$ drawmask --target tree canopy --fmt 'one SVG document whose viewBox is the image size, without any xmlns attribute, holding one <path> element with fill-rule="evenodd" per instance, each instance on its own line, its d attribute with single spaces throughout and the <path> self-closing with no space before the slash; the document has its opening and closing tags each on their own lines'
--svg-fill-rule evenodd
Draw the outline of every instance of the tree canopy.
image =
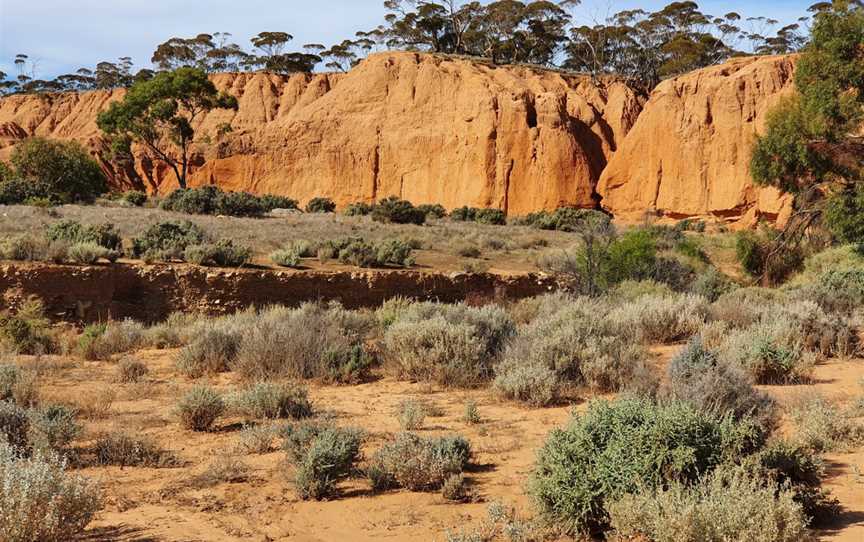
<svg viewBox="0 0 864 542">
<path fill-rule="evenodd" d="M 733 56 L 745 54 L 780 54 L 799 51 L 807 42 L 810 19 L 805 16 L 786 26 L 769 17 L 747 17 L 735 12 L 718 15 L 706 14 L 695 1 L 677 0 L 657 11 L 625 10 L 586 24 L 579 0 L 384 0 L 385 16 L 382 24 L 329 46 L 313 42 L 291 51 L 292 34 L 282 30 L 263 31 L 251 38 L 249 50 L 236 43 L 229 32 L 202 33 L 192 37 L 173 37 L 158 45 L 150 59 L 157 72 L 193 67 L 207 73 L 263 70 L 280 74 L 312 71 L 319 66 L 330 70 L 347 71 L 372 51 L 396 49 L 471 56 L 502 64 L 522 63 L 561 68 L 594 75 L 613 74 L 624 76 L 649 89 L 662 79 L 721 62 Z M 53 91 L 127 87 L 153 77 L 155 71 L 145 68 L 134 73 L 130 57 L 98 63 L 94 68 L 83 68 L 47 81 L 38 78 L 38 65 L 24 53 L 16 56 L 17 78 L 0 72 L 0 93 Z M 831 2 L 821 2 L 810 9 L 815 15 L 833 9 Z"/>
<path fill-rule="evenodd" d="M 111 137 L 114 150 L 127 155 L 133 142 L 140 143 L 149 149 L 154 155 L 172 168 L 181 188 L 185 188 L 191 147 L 195 134 L 193 125 L 197 115 L 216 108 L 237 108 L 237 100 L 233 97 L 219 93 L 204 71 L 194 67 L 181 67 L 172 71 L 160 72 L 151 79 L 134 83 L 122 101 L 112 103 L 110 107 L 99 115 L 97 121 L 99 128 Z"/>
</svg>

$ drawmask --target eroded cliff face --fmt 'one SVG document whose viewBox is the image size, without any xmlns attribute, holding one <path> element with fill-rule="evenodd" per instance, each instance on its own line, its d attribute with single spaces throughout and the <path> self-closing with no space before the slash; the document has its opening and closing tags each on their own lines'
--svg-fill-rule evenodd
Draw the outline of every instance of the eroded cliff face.
<svg viewBox="0 0 864 542">
<path fill-rule="evenodd" d="M 766 114 L 782 97 L 793 92 L 794 56 L 738 59 L 664 82 L 655 89 L 635 125 L 605 169 L 597 186 L 604 207 L 623 219 L 634 219 L 647 211 L 674 218 L 697 216 L 713 216 L 737 220 L 743 225 L 750 225 L 760 218 L 782 221 L 790 209 L 791 199 L 774 189 L 754 187 L 749 174 L 750 155 L 756 134 L 764 130 Z"/>
<path fill-rule="evenodd" d="M 767 109 L 792 88 L 793 59 L 786 57 L 740 59 L 662 83 L 647 101 L 626 84 L 521 67 L 495 67 L 469 60 L 401 52 L 375 54 L 347 74 L 304 74 L 287 77 L 265 74 L 214 74 L 214 84 L 238 97 L 238 111 L 215 111 L 199 118 L 191 185 L 217 184 L 225 189 L 289 195 L 304 202 L 316 196 L 331 196 L 339 205 L 396 195 L 417 203 L 440 203 L 449 208 L 466 205 L 502 208 L 511 216 L 566 205 L 590 207 L 598 203 L 622 218 L 636 217 L 649 210 L 673 217 L 713 215 L 734 220 L 781 214 L 788 200 L 774 191 L 754 189 L 746 171 L 753 135 L 762 129 Z M 118 187 L 137 187 L 164 193 L 176 187 L 173 172 L 138 148 L 133 164 L 114 163 L 95 122 L 97 113 L 122 96 L 123 90 L 36 96 L 13 96 L 0 99 L 0 159 L 7 157 L 16 143 L 32 135 L 80 140 L 90 148 Z"/>
</svg>

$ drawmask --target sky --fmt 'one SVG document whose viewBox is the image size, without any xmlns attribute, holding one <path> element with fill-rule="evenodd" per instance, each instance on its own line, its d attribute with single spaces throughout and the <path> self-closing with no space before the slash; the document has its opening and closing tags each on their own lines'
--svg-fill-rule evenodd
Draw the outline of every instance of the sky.
<svg viewBox="0 0 864 542">
<path fill-rule="evenodd" d="M 138 68 L 151 66 L 149 60 L 156 45 L 172 37 L 190 37 L 200 33 L 230 32 L 235 42 L 249 49 L 249 38 L 262 31 L 285 31 L 295 36 L 296 49 L 307 43 L 333 44 L 353 36 L 356 31 L 372 29 L 384 21 L 383 0 L 0 0 L 0 71 L 15 75 L 13 60 L 16 53 L 25 53 L 36 62 L 36 77 L 49 78 L 84 67 L 93 68 L 98 62 L 130 55 Z M 714 15 L 736 11 L 745 16 L 764 16 L 786 22 L 794 22 L 816 0 L 697 0 L 703 12 Z M 671 0 L 584 0 L 576 15 L 583 22 L 604 19 L 606 15 L 625 9 L 643 8 L 650 11 L 662 7 Z"/>
</svg>

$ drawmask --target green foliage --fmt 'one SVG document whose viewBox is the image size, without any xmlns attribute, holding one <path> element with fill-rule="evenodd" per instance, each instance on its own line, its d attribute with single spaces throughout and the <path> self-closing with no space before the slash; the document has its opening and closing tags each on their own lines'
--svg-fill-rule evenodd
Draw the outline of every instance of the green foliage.
<svg viewBox="0 0 864 542">
<path fill-rule="evenodd" d="M 305 211 L 308 213 L 331 213 L 335 211 L 336 205 L 332 199 L 323 197 L 315 197 L 310 200 L 305 207 Z"/>
<path fill-rule="evenodd" d="M 41 354 L 52 353 L 57 350 L 56 340 L 51 330 L 49 321 L 45 318 L 43 305 L 38 301 L 28 301 L 15 314 L 5 313 L 0 313 L 0 343 L 21 354 Z"/>
<path fill-rule="evenodd" d="M 7 401 L 0 401 L 0 438 L 0 446 L 7 444 L 11 446 L 20 452 L 23 452 L 29 449 L 29 434 L 30 422 L 27 411 L 22 407 Z"/>
<path fill-rule="evenodd" d="M 289 460 L 295 467 L 294 481 L 298 497 L 304 500 L 322 500 L 336 496 L 338 482 L 352 473 L 355 464 L 359 458 L 362 434 L 359 430 L 330 427 L 321 425 L 304 424 L 286 428 L 284 444 Z"/>
<path fill-rule="evenodd" d="M 4 198 L 6 203 L 21 203 L 33 197 L 45 197 L 62 203 L 91 202 L 99 195 L 107 191 L 107 181 L 100 167 L 85 149 L 77 142 L 31 138 L 15 146 L 10 160 L 19 179 L 30 183 L 31 187 L 25 189 L 19 184 L 7 187 Z M 17 194 L 26 198 L 15 201 L 13 197 Z"/>
<path fill-rule="evenodd" d="M 373 205 L 361 202 L 358 202 L 347 205 L 343 211 L 344 216 L 366 216 L 372 214 L 374 207 Z"/>
<path fill-rule="evenodd" d="M 312 407 L 308 397 L 308 390 L 303 386 L 262 382 L 235 394 L 230 400 L 233 409 L 243 415 L 253 419 L 280 419 L 289 418 L 298 419 L 312 416 Z"/>
<path fill-rule="evenodd" d="M 298 210 L 298 204 L 297 200 L 284 196 L 270 194 L 266 194 L 259 197 L 260 204 L 267 213 L 276 209 L 291 210 Z"/>
<path fill-rule="evenodd" d="M 206 386 L 196 386 L 186 393 L 181 399 L 176 408 L 181 424 L 187 429 L 200 432 L 208 431 L 219 417 L 225 412 L 226 406 L 224 401 L 218 393 Z"/>
<path fill-rule="evenodd" d="M 31 445 L 36 449 L 45 452 L 63 452 L 72 441 L 81 434 L 83 429 L 76 419 L 76 413 L 67 407 L 60 405 L 47 405 L 34 410 L 29 413 L 30 421 L 29 437 Z"/>
<path fill-rule="evenodd" d="M 184 252 L 188 246 L 201 244 L 209 239 L 201 228 L 189 221 L 165 221 L 153 225 L 146 229 L 143 234 L 132 240 L 132 254 L 137 257 L 151 257 L 155 259 L 177 259 L 182 258 Z"/>
<path fill-rule="evenodd" d="M 372 208 L 372 219 L 377 222 L 401 224 L 410 224 L 421 225 L 425 223 L 426 219 L 426 213 L 419 209 L 413 206 L 410 202 L 392 196 L 382 200 Z"/>
<path fill-rule="evenodd" d="M 198 265 L 222 267 L 240 267 L 248 263 L 252 257 L 252 250 L 248 247 L 236 245 L 230 240 L 221 239 L 215 243 L 207 243 L 187 246 L 183 254 L 185 261 Z"/>
<path fill-rule="evenodd" d="M 762 277 L 772 284 L 780 283 L 787 279 L 790 275 L 800 268 L 804 260 L 800 247 L 790 246 L 778 251 L 773 250 L 773 245 L 775 234 L 766 230 L 760 232 L 747 231 L 739 233 L 736 238 L 736 257 L 743 268 L 752 278 Z"/>
<path fill-rule="evenodd" d="M 577 232 L 583 227 L 586 222 L 593 222 L 602 221 L 606 215 L 602 212 L 589 209 L 583 209 L 568 207 L 561 207 L 552 212 L 544 211 L 540 211 L 532 213 L 518 220 L 518 223 L 545 230 L 553 230 L 571 232 Z"/>
<path fill-rule="evenodd" d="M 137 207 L 141 207 L 147 202 L 148 198 L 147 194 L 145 192 L 133 190 L 123 192 L 121 199 L 131 205 Z"/>
<path fill-rule="evenodd" d="M 280 249 L 271 253 L 269 257 L 272 262 L 279 266 L 293 268 L 299 267 L 301 262 L 301 258 L 297 251 L 290 249 Z"/>
<path fill-rule="evenodd" d="M 87 265 L 92 265 L 96 263 L 101 259 L 105 259 L 114 262 L 119 257 L 119 253 L 106 249 L 106 248 L 91 242 L 86 242 L 82 243 L 77 243 L 67 248 L 67 257 L 70 262 Z"/>
<path fill-rule="evenodd" d="M 128 155 L 133 141 L 144 145 L 160 160 L 173 169 L 180 188 L 186 188 L 190 148 L 195 136 L 193 124 L 199 115 L 216 108 L 237 109 L 237 100 L 229 95 L 219 93 L 204 71 L 195 68 L 181 67 L 176 70 L 159 72 L 152 79 L 137 82 L 131 87 L 122 100 L 113 103 L 96 118 L 100 129 L 111 137 L 115 153 Z"/>
<path fill-rule="evenodd" d="M 611 525 L 617 540 L 649 540 L 653 542 L 724 542 L 732 540 L 763 542 L 799 542 L 813 539 L 807 528 L 808 519 L 801 507 L 795 500 L 795 493 L 787 488 L 775 488 L 773 484 L 757 477 L 752 477 L 743 469 L 719 469 L 692 486 L 674 483 L 667 488 L 661 487 L 622 496 L 608 505 Z"/>
<path fill-rule="evenodd" d="M 726 460 L 742 456 L 754 451 L 761 445 L 764 436 L 754 425 L 734 423 L 730 418 L 718 418 L 699 411 L 683 403 L 657 405 L 645 400 L 621 399 L 611 402 L 599 400 L 591 403 L 585 414 L 575 416 L 566 429 L 553 431 L 540 451 L 530 483 L 530 491 L 544 517 L 570 533 L 604 530 L 608 526 L 607 504 L 640 489 L 654 490 L 676 482 L 686 484 L 693 483 Z"/>
<path fill-rule="evenodd" d="M 428 438 L 421 437 L 411 433 L 404 432 L 397 435 L 395 439 L 381 447 L 373 457 L 367 471 L 374 490 L 381 491 L 394 487 L 401 487 L 414 491 L 439 490 L 451 476 L 461 474 L 470 461 L 471 453 L 470 443 L 462 436 L 451 436 Z"/>
<path fill-rule="evenodd" d="M 467 207 L 468 206 L 452 210 L 450 214 L 451 219 L 456 221 L 473 222 L 490 225 L 502 225 L 506 224 L 506 216 L 503 211 L 498 209 Z"/>
<path fill-rule="evenodd" d="M 373 244 L 359 238 L 341 240 L 331 244 L 337 250 L 340 263 L 364 268 L 393 266 L 404 267 L 414 266 L 413 249 L 410 244 L 398 239 L 386 239 Z"/>
<path fill-rule="evenodd" d="M 268 195 L 259 197 L 245 192 L 224 192 L 216 185 L 208 185 L 197 188 L 180 189 L 173 192 L 161 202 L 160 207 L 165 210 L 191 214 L 232 216 L 239 217 L 259 217 L 276 208 L 296 209 L 297 201 L 278 196 Z"/>
<path fill-rule="evenodd" d="M 22 456 L 12 447 L 0 441 L 0 486 L 3 490 L 0 494 L 0 539 L 9 542 L 63 542 L 77 539 L 102 506 L 100 493 L 95 483 L 85 478 L 67 473 L 65 463 L 49 455 L 37 454 L 28 458 Z"/>
<path fill-rule="evenodd" d="M 434 218 L 439 219 L 444 218 L 447 214 L 446 209 L 440 204 L 422 204 L 417 206 L 417 209 L 421 212 L 428 218 Z"/>
</svg>

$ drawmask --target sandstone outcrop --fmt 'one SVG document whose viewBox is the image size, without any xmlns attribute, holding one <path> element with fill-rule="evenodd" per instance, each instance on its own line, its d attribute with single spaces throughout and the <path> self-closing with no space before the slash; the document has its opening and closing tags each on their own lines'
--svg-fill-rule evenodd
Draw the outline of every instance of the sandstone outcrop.
<svg viewBox="0 0 864 542">
<path fill-rule="evenodd" d="M 794 57 L 741 58 L 661 83 L 647 100 L 624 82 L 611 79 L 594 82 L 590 78 L 525 67 L 497 67 L 466 59 L 402 52 L 374 54 L 347 74 L 214 74 L 215 86 L 238 97 L 238 111 L 215 111 L 199 118 L 190 185 L 217 184 L 225 189 L 289 195 L 304 202 L 316 196 L 332 197 L 339 205 L 397 195 L 417 203 L 440 203 L 449 208 L 466 205 L 496 207 L 513 216 L 564 205 L 593 206 L 598 203 L 622 219 L 638 219 L 647 210 L 668 217 L 713 216 L 732 221 L 752 222 L 756 217 L 781 218 L 790 199 L 772 190 L 753 188 L 747 170 L 750 149 L 771 105 L 793 89 Z M 95 121 L 97 113 L 122 96 L 124 91 L 12 96 L 0 99 L 0 159 L 7 158 L 16 143 L 32 135 L 79 140 L 90 148 L 118 188 L 134 187 L 165 193 L 177 186 L 170 169 L 137 148 L 134 163 L 113 163 Z"/>
<path fill-rule="evenodd" d="M 780 98 L 793 92 L 794 56 L 737 59 L 661 83 L 653 92 L 638 120 L 602 174 L 597 190 L 602 197 L 602 205 L 620 218 L 636 219 L 647 211 L 674 218 L 709 216 L 742 220 L 745 225 L 752 224 L 757 218 L 780 219 L 790 210 L 790 198 L 773 189 L 754 187 L 749 174 L 749 159 L 755 135 L 764 129 L 766 114 Z"/>
</svg>

